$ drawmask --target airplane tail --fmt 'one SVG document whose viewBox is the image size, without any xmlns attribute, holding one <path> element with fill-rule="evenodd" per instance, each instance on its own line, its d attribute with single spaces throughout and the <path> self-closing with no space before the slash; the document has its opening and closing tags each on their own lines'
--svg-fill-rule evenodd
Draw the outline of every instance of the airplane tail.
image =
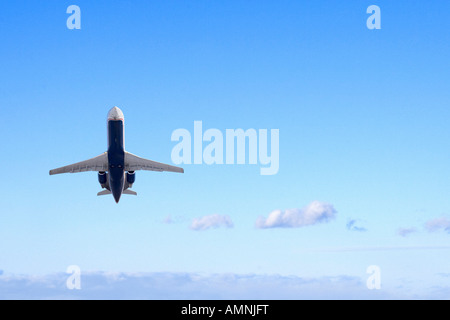
<svg viewBox="0 0 450 320">
<path fill-rule="evenodd" d="M 111 194 L 111 191 L 107 190 L 104 190 L 100 192 L 96 195 L 99 196 L 107 195 Z"/>
</svg>

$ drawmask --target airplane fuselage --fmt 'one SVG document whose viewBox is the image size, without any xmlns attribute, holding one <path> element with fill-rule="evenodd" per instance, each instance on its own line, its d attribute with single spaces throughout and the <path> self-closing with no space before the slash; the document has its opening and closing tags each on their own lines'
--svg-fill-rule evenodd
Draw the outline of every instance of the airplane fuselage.
<svg viewBox="0 0 450 320">
<path fill-rule="evenodd" d="M 124 189 L 125 180 L 124 176 L 125 160 L 124 137 L 124 120 L 114 120 L 108 119 L 108 152 L 109 185 L 114 198 L 118 202 L 121 196 Z"/>
</svg>

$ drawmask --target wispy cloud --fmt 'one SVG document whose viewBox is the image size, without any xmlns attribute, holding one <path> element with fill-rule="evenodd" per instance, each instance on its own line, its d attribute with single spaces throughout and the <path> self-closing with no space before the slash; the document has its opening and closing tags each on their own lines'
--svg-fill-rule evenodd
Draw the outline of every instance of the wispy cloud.
<svg viewBox="0 0 450 320">
<path fill-rule="evenodd" d="M 367 231 L 367 229 L 363 227 L 358 226 L 355 224 L 359 221 L 355 219 L 351 219 L 347 222 L 346 226 L 347 230 L 352 231 L 363 232 Z"/>
<path fill-rule="evenodd" d="M 327 222 L 334 218 L 337 212 L 332 205 L 324 202 L 314 201 L 304 208 L 302 209 L 275 210 L 270 213 L 267 218 L 259 217 L 256 222 L 256 228 L 295 228 L 313 225 L 319 223 Z"/>
<path fill-rule="evenodd" d="M 413 233 L 416 233 L 417 231 L 417 229 L 413 227 L 409 227 L 411 228 L 399 228 L 396 233 L 400 236 L 405 237 Z"/>
<path fill-rule="evenodd" d="M 190 228 L 197 231 L 206 230 L 212 228 L 217 228 L 222 227 L 231 228 L 233 227 L 233 223 L 230 217 L 227 215 L 211 214 L 213 215 L 207 215 L 202 217 L 196 218 L 191 222 Z"/>
<path fill-rule="evenodd" d="M 170 214 L 163 219 L 163 223 L 168 224 L 170 224 L 174 223 L 172 216 Z"/>
<path fill-rule="evenodd" d="M 446 217 L 440 217 L 442 218 L 437 218 L 430 220 L 426 222 L 425 227 L 428 231 L 432 232 L 436 231 L 443 230 L 448 233 L 450 233 L 450 219 Z"/>
<path fill-rule="evenodd" d="M 164 217 L 161 221 L 162 223 L 170 225 L 171 224 L 176 224 L 183 223 L 187 221 L 187 218 L 184 216 L 180 215 L 176 215 L 168 214 L 168 215 Z"/>
</svg>

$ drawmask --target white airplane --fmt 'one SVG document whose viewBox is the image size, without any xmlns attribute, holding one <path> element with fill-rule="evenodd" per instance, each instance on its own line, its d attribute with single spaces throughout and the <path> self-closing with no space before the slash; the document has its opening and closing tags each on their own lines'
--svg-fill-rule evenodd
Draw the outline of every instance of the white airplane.
<svg viewBox="0 0 450 320">
<path fill-rule="evenodd" d="M 90 171 L 98 171 L 98 179 L 101 186 L 104 190 L 98 193 L 98 196 L 112 194 L 117 204 L 122 194 L 136 195 L 138 194 L 130 189 L 135 181 L 135 171 L 140 170 L 157 171 L 161 172 L 163 171 L 184 173 L 184 169 L 177 167 L 141 158 L 124 150 L 124 116 L 121 110 L 117 107 L 113 107 L 108 114 L 107 126 L 108 130 L 108 151 L 94 158 L 52 170 L 49 171 L 50 175 L 66 173 L 74 173 Z"/>
</svg>

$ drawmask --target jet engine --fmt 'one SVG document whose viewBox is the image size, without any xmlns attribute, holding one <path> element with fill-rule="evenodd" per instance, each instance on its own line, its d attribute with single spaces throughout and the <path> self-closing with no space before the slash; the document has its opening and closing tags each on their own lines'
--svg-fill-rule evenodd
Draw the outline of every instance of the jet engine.
<svg viewBox="0 0 450 320">
<path fill-rule="evenodd" d="M 126 180 L 127 182 L 130 186 L 134 184 L 135 180 L 135 173 L 134 171 L 130 171 L 126 173 Z"/>
<path fill-rule="evenodd" d="M 102 187 L 105 188 L 106 188 L 108 180 L 108 174 L 105 172 L 99 172 L 98 175 L 98 180 Z"/>
</svg>

